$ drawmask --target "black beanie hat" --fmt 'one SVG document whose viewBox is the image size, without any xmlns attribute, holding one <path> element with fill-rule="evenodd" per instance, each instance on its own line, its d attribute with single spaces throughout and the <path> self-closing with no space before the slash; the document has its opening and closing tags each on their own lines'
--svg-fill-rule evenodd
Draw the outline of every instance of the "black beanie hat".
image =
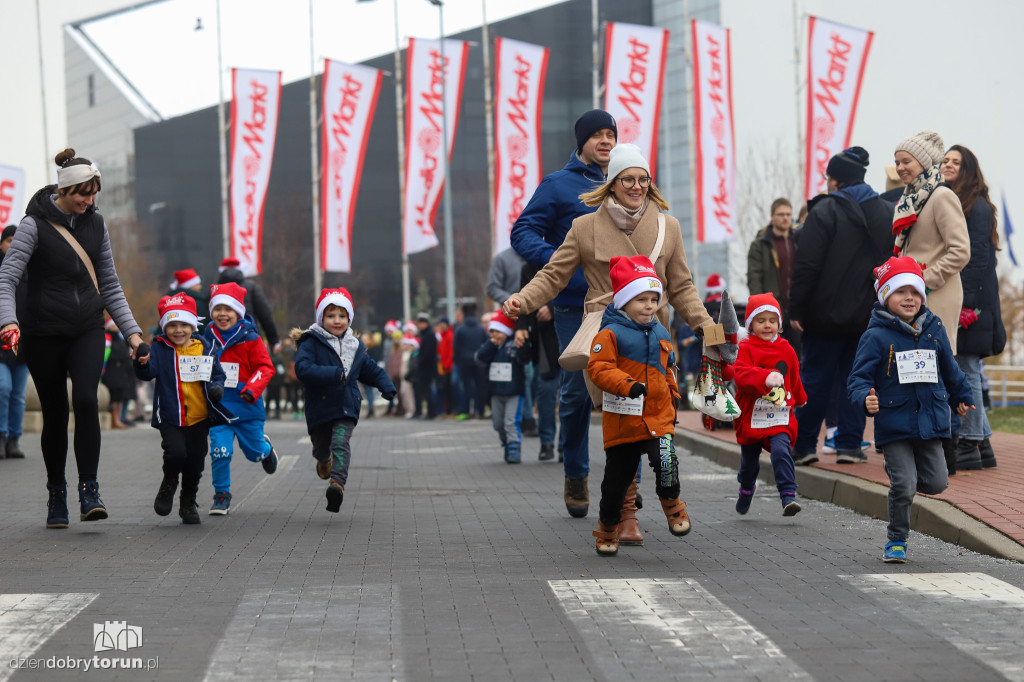
<svg viewBox="0 0 1024 682">
<path fill-rule="evenodd" d="M 577 152 L 580 152 L 588 139 L 597 132 L 604 129 L 611 129 L 617 138 L 617 127 L 614 117 L 606 111 L 599 109 L 593 109 L 586 112 L 579 117 L 575 124 L 575 136 L 577 143 Z"/>
<path fill-rule="evenodd" d="M 0 241 L 6 240 L 8 238 L 14 236 L 17 228 L 17 226 L 12 224 L 5 227 L 0 235 Z"/>
<path fill-rule="evenodd" d="M 833 156 L 827 165 L 826 174 L 843 185 L 863 183 L 870 156 L 866 150 L 858 146 L 854 146 L 846 149 Z"/>
</svg>

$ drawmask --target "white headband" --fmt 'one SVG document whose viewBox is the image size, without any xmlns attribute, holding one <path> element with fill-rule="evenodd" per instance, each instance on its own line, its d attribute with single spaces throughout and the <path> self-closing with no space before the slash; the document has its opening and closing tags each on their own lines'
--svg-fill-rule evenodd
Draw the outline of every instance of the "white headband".
<svg viewBox="0 0 1024 682">
<path fill-rule="evenodd" d="M 58 182 L 58 189 L 62 189 L 74 186 L 93 179 L 94 178 L 99 179 L 101 176 L 99 169 L 94 163 L 87 165 L 79 164 L 57 169 Z"/>
</svg>

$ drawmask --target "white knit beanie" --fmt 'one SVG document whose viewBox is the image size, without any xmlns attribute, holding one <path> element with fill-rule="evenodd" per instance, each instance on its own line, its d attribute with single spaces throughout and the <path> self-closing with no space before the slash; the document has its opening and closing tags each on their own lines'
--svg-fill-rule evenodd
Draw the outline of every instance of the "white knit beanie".
<svg viewBox="0 0 1024 682">
<path fill-rule="evenodd" d="M 895 152 L 905 151 L 912 155 L 926 170 L 941 163 L 945 153 L 945 146 L 940 135 L 933 131 L 922 131 L 907 138 L 896 146 Z"/>
<path fill-rule="evenodd" d="M 608 168 L 607 177 L 609 181 L 613 181 L 621 172 L 629 168 L 641 168 L 649 175 L 651 174 L 649 164 L 638 146 L 631 143 L 623 143 L 616 146 L 611 150 Z"/>
</svg>

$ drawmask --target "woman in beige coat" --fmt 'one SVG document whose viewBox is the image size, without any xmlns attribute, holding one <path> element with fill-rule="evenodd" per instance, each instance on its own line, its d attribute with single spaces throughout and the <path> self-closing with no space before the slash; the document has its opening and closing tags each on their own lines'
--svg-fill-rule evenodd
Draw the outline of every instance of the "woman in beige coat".
<svg viewBox="0 0 1024 682">
<path fill-rule="evenodd" d="M 912 257 L 923 265 L 925 282 L 928 291 L 927 306 L 941 320 L 954 351 L 957 347 L 957 331 L 963 296 L 960 273 L 970 260 L 970 241 L 966 220 L 957 195 L 943 181 L 939 168 L 945 153 L 943 141 L 937 133 L 923 130 L 898 144 L 895 152 L 896 170 L 906 187 L 895 208 L 893 228 L 897 240 L 894 255 Z"/>
<path fill-rule="evenodd" d="M 669 208 L 651 179 L 649 164 L 635 144 L 619 144 L 611 152 L 606 183 L 579 197 L 588 206 L 599 206 L 597 211 L 575 219 L 562 245 L 557 249 L 548 262 L 520 292 L 512 294 L 502 308 L 512 318 L 533 312 L 555 297 L 568 283 L 577 268 L 582 267 L 589 289 L 585 301 L 585 313 L 600 315 L 611 299 L 611 294 L 610 261 L 613 256 L 651 256 L 659 236 L 659 215 L 664 215 L 664 239 L 657 257 L 651 259 L 664 286 L 663 306 L 658 310 L 658 320 L 669 329 L 669 314 L 664 303 L 670 304 L 691 329 L 697 330 L 713 322 L 705 309 L 688 268 L 679 223 L 675 218 L 661 212 Z M 636 482 L 628 490 L 619 527 L 619 543 L 639 545 L 644 541 L 635 518 Z"/>
</svg>

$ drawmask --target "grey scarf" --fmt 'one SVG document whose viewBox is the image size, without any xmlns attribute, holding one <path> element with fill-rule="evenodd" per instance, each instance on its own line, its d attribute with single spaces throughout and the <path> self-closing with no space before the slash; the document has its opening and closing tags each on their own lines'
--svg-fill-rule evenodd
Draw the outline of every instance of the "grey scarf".
<svg viewBox="0 0 1024 682">
<path fill-rule="evenodd" d="M 648 206 L 648 198 L 645 197 L 644 201 L 641 206 L 634 210 L 627 209 L 615 200 L 613 195 L 609 195 L 605 201 L 605 206 L 609 216 L 616 227 L 627 234 L 631 234 L 636 228 L 643 216 Z"/>
</svg>

